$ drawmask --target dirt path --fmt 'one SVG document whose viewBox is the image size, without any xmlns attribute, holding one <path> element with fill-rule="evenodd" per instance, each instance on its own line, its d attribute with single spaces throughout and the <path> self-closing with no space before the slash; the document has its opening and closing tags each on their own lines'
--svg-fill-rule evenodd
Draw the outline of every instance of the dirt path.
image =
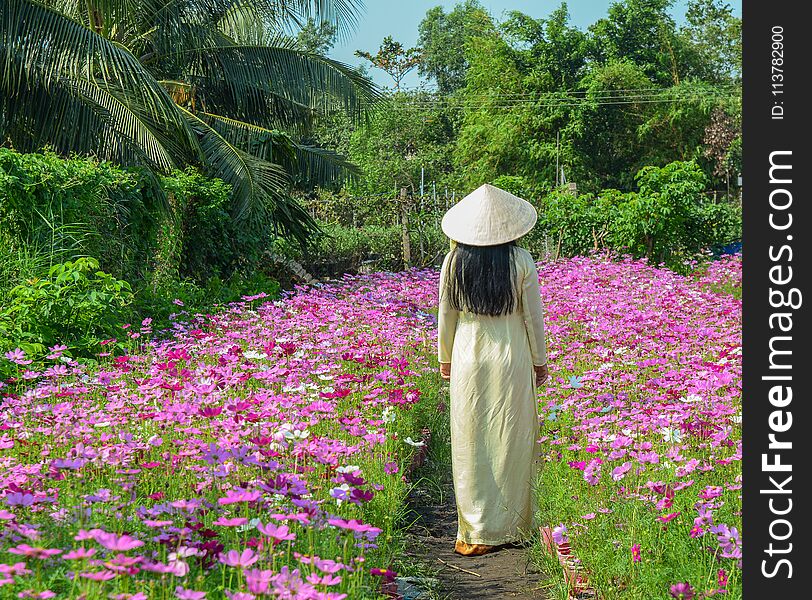
<svg viewBox="0 0 812 600">
<path fill-rule="evenodd" d="M 418 489 L 413 492 L 410 499 L 410 507 L 414 524 L 411 529 L 414 543 L 413 551 L 430 566 L 437 569 L 436 574 L 440 588 L 435 595 L 412 593 L 411 600 L 422 600 L 426 598 L 440 598 L 444 600 L 457 600 L 484 599 L 545 600 L 549 597 L 544 592 L 544 578 L 531 564 L 526 550 L 519 548 L 509 548 L 479 557 L 463 557 L 453 552 L 456 533 L 456 510 L 451 482 L 440 483 L 439 489 L 432 492 Z"/>
</svg>

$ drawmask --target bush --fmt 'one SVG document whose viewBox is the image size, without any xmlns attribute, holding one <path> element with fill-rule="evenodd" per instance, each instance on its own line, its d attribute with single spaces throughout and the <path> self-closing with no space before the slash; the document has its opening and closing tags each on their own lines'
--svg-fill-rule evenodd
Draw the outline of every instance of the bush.
<svg viewBox="0 0 812 600">
<path fill-rule="evenodd" d="M 705 177 L 698 165 L 692 161 L 683 162 L 677 161 L 662 167 L 647 166 L 640 170 L 636 177 L 640 191 L 627 193 L 609 189 L 603 191 L 596 197 L 589 194 L 573 195 L 561 192 L 551 193 L 542 200 L 538 231 L 530 235 L 549 235 L 561 255 L 570 256 L 586 254 L 594 250 L 609 249 L 651 259 L 678 268 L 684 260 L 715 245 L 728 243 L 741 238 L 741 212 L 729 202 L 713 203 L 704 201 Z"/>
<path fill-rule="evenodd" d="M 99 262 L 93 258 L 80 258 L 75 261 L 56 264 L 49 269 L 46 277 L 28 280 L 9 291 L 0 310 L 0 350 L 6 351 L 18 346 L 28 353 L 42 353 L 46 347 L 63 343 L 81 355 L 90 356 L 102 339 L 115 337 L 119 333 L 133 299 L 130 284 L 99 270 Z"/>
<path fill-rule="evenodd" d="M 133 280 L 144 275 L 153 239 L 154 211 L 149 205 L 156 204 L 156 199 L 138 173 L 88 158 L 63 159 L 52 153 L 22 154 L 0 147 L 0 229 L 6 242 L 16 248 L 24 248 L 41 254 L 48 266 L 83 256 L 93 256 L 98 259 L 101 269 L 123 279 Z"/>
</svg>

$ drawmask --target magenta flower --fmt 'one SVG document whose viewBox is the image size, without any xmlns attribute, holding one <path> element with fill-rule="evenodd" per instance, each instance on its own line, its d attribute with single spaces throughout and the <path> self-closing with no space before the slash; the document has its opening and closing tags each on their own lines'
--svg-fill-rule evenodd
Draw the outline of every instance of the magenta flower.
<svg viewBox="0 0 812 600">
<path fill-rule="evenodd" d="M 296 537 L 289 529 L 288 525 L 276 525 L 270 524 L 264 525 L 260 522 L 257 526 L 258 530 L 265 535 L 278 541 L 294 540 Z"/>
<path fill-rule="evenodd" d="M 253 594 L 263 595 L 267 593 L 274 575 L 273 571 L 269 570 L 252 569 L 244 571 L 247 589 Z"/>
<path fill-rule="evenodd" d="M 78 573 L 79 577 L 87 579 L 94 581 L 108 581 L 116 577 L 118 574 L 111 570 L 102 570 L 104 571 L 92 572 L 82 572 Z"/>
<path fill-rule="evenodd" d="M 144 542 L 133 538 L 128 535 L 119 536 L 115 534 L 97 530 L 93 537 L 97 543 L 109 550 L 120 552 L 125 552 L 139 547 L 144 546 Z"/>
<path fill-rule="evenodd" d="M 228 490 L 225 497 L 218 498 L 218 504 L 225 505 L 243 502 L 253 502 L 261 498 L 262 493 L 258 491 L 250 491 L 240 489 L 236 490 Z"/>
<path fill-rule="evenodd" d="M 10 361 L 18 365 L 22 366 L 30 364 L 34 361 L 30 360 L 25 360 L 25 354 L 20 348 L 16 348 L 13 350 L 5 353 L 5 357 Z"/>
<path fill-rule="evenodd" d="M 684 582 L 675 584 L 670 587 L 670 595 L 677 600 L 692 600 L 695 596 L 695 592 L 690 583 Z"/>
<path fill-rule="evenodd" d="M 676 513 L 672 513 L 665 515 L 661 516 L 657 518 L 658 520 L 664 523 L 668 523 L 669 522 L 681 514 L 681 512 L 674 512 Z"/>
<path fill-rule="evenodd" d="M 220 554 L 220 562 L 229 566 L 237 568 L 245 568 L 255 563 L 260 558 L 250 549 L 244 549 L 241 553 L 235 550 L 232 550 L 225 554 Z"/>
<path fill-rule="evenodd" d="M 81 560 L 92 557 L 96 553 L 96 549 L 93 548 L 89 549 L 81 548 L 77 548 L 79 549 L 74 549 L 64 554 L 62 557 L 65 560 Z"/>
<path fill-rule="evenodd" d="M 43 560 L 62 553 L 62 549 L 50 549 L 38 547 L 33 547 L 27 544 L 19 544 L 18 546 L 7 549 L 7 552 L 18 555 Z"/>
<path fill-rule="evenodd" d="M 640 562 L 642 560 L 641 553 L 641 544 L 635 544 L 631 547 L 632 559 L 634 563 Z"/>
<path fill-rule="evenodd" d="M 564 544 L 569 542 L 567 535 L 567 527 L 562 523 L 552 529 L 552 538 L 554 542 L 559 545 Z"/>
<path fill-rule="evenodd" d="M 206 596 L 206 592 L 189 590 L 190 589 L 185 589 L 181 586 L 177 586 L 175 590 L 175 596 L 180 600 L 205 600 Z"/>
<path fill-rule="evenodd" d="M 225 517 L 221 517 L 212 523 L 214 525 L 226 527 L 235 527 L 245 525 L 248 521 L 248 519 L 244 517 L 237 517 L 229 518 Z"/>
</svg>

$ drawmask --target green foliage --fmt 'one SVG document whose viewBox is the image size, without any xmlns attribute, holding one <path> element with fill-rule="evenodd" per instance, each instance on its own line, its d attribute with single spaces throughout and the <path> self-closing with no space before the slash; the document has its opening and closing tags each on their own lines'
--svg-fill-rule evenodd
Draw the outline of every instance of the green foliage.
<svg viewBox="0 0 812 600">
<path fill-rule="evenodd" d="M 741 237 L 741 210 L 729 202 L 714 203 L 704 200 L 705 176 L 694 161 L 678 162 L 661 167 L 645 167 L 637 173 L 638 191 L 625 193 L 611 189 L 603 190 L 597 197 L 591 194 L 573 195 L 561 192 L 549 194 L 542 200 L 538 230 L 551 237 L 560 255 L 571 256 L 606 249 L 642 256 L 679 268 L 683 260 L 714 245 L 728 243 Z"/>
<path fill-rule="evenodd" d="M 346 272 L 357 271 L 363 267 L 365 261 L 371 261 L 370 269 L 397 271 L 403 269 L 402 242 L 402 228 L 398 225 L 366 225 L 355 227 L 336 223 L 322 224 L 324 234 L 309 252 L 304 255 L 291 248 L 283 250 L 290 257 L 303 262 L 314 275 L 326 277 L 336 277 Z M 413 266 L 435 266 L 448 249 L 448 240 L 440 229 L 438 221 L 434 220 L 427 214 L 423 218 L 415 217 L 415 223 L 422 223 L 410 229 L 410 237 Z"/>
<path fill-rule="evenodd" d="M 183 172 L 177 171 L 170 176 L 161 178 L 162 188 L 171 195 L 180 229 L 179 238 L 183 242 L 179 252 L 178 276 L 200 282 L 205 282 L 213 277 L 228 278 L 238 271 L 251 271 L 260 260 L 262 253 L 272 245 L 272 223 L 238 223 L 231 219 L 228 211 L 230 188 L 221 180 L 207 178 L 192 169 Z"/>
<path fill-rule="evenodd" d="M 476 42 L 477 38 L 494 28 L 494 24 L 490 16 L 477 0 L 466 0 L 456 6 L 447 14 L 441 5 L 430 9 L 420 23 L 418 29 L 418 44 L 422 49 L 422 57 L 418 68 L 420 73 L 435 81 L 440 94 L 453 93 L 464 86 L 468 67 L 468 61 L 465 54 L 468 45 Z"/>
<path fill-rule="evenodd" d="M 599 63 L 622 60 L 628 60 L 639 66 L 647 78 L 660 85 L 677 84 L 686 69 L 678 59 L 681 52 L 680 40 L 677 36 L 674 21 L 668 12 L 674 0 L 627 0 L 611 4 L 607 17 L 599 20 L 590 26 L 590 56 Z"/>
<path fill-rule="evenodd" d="M 428 181 L 441 181 L 462 193 L 503 175 L 524 177 L 534 189 L 551 190 L 557 180 L 556 164 L 560 165 L 568 181 L 577 181 L 579 190 L 595 194 L 610 187 L 627 192 L 635 189 L 635 174 L 646 165 L 662 166 L 674 161 L 696 160 L 707 176 L 710 188 L 726 189 L 737 160 L 740 129 L 739 79 L 735 74 L 741 22 L 718 0 L 690 0 L 687 9 L 687 24 L 679 29 L 670 14 L 671 0 L 626 0 L 614 3 L 605 17 L 583 31 L 571 24 L 566 2 L 539 20 L 514 10 L 497 22 L 474 0 L 459 3 L 449 12 L 440 6 L 429 10 L 418 28 L 423 49 L 420 73 L 438 84 L 438 95 L 415 95 L 410 115 L 396 102 L 384 102 L 379 110 L 389 116 L 376 115 L 377 125 L 357 130 L 347 152 L 362 171 L 353 193 L 378 187 L 389 194 L 393 179 L 413 186 L 419 167 L 432 161 L 421 154 L 430 148 L 451 159 L 449 167 L 437 171 L 434 164 Z M 711 116 L 721 110 L 730 116 L 730 126 L 720 133 Z M 434 123 L 441 134 L 428 143 L 425 122 Z M 402 121 L 404 132 L 421 131 L 402 144 L 396 129 Z M 336 124 L 340 131 L 329 139 L 346 135 L 346 127 Z M 713 153 L 706 154 L 710 139 L 715 139 Z M 358 143 L 359 135 L 379 140 Z M 445 115 L 441 121 L 434 121 L 439 110 Z"/>
<path fill-rule="evenodd" d="M 116 336 L 133 300 L 130 284 L 99 270 L 99 262 L 93 258 L 87 257 L 53 265 L 44 277 L 27 280 L 13 288 L 7 293 L 0 311 L 0 350 L 7 350 L 17 345 L 28 351 L 41 352 L 47 346 L 63 343 L 80 354 L 87 355 L 97 347 L 99 340 Z"/>
<path fill-rule="evenodd" d="M 153 218 L 151 212 L 158 203 L 140 174 L 87 158 L 62 159 L 52 152 L 24 154 L 0 147 L 0 230 L 12 248 L 43 255 L 49 265 L 83 256 L 95 256 L 103 269 L 125 279 L 132 279 L 143 275 L 148 258 Z"/>
<path fill-rule="evenodd" d="M 407 187 L 412 194 L 419 191 L 421 168 L 425 169 L 426 180 L 440 183 L 451 170 L 451 141 L 454 128 L 448 108 L 439 103 L 427 92 L 400 92 L 394 94 L 381 103 L 366 125 L 357 129 L 352 135 L 350 141 L 350 155 L 362 171 L 363 177 L 346 185 L 351 194 L 367 195 L 383 193 L 397 196 L 401 187 Z"/>
<path fill-rule="evenodd" d="M 399 91 L 402 78 L 420 64 L 421 48 L 404 48 L 400 42 L 396 41 L 390 36 L 385 36 L 376 54 L 372 54 L 366 51 L 359 50 L 355 52 L 356 56 L 366 59 L 371 65 L 384 71 L 392 78 L 395 84 L 395 89 Z"/>
<path fill-rule="evenodd" d="M 281 291 L 280 283 L 275 279 L 257 271 L 249 275 L 235 274 L 226 281 L 215 275 L 199 285 L 190 279 L 169 278 L 161 281 L 155 286 L 143 286 L 136 290 L 134 306 L 139 315 L 148 315 L 152 319 L 155 331 L 160 331 L 171 327 L 173 323 L 181 319 L 180 315 L 190 316 L 199 313 L 205 313 L 215 310 L 219 306 L 238 301 L 244 296 L 265 293 L 271 299 L 278 297 Z"/>
<path fill-rule="evenodd" d="M 280 284 L 263 271 L 263 254 L 274 242 L 272 223 L 255 221 L 258 227 L 240 226 L 229 216 L 230 186 L 220 180 L 207 178 L 192 169 L 163 176 L 149 185 L 144 171 L 127 170 L 85 158 L 62 159 L 52 153 L 22 154 L 0 148 L 0 307 L 0 349 L 21 348 L 36 357 L 45 346 L 63 342 L 79 355 L 90 356 L 100 338 L 115 337 L 123 318 L 134 313 L 155 318 L 159 328 L 169 326 L 169 314 L 182 311 L 172 300 L 180 299 L 189 311 L 205 310 L 216 304 L 238 300 L 241 295 L 263 292 L 276 296 Z M 170 212 L 157 208 L 160 201 L 172 207 Z"/>
<path fill-rule="evenodd" d="M 31 153 L 49 145 L 60 155 L 94 155 L 121 165 L 146 167 L 156 176 L 190 164 L 228 183 L 234 192 L 229 210 L 232 217 L 241 221 L 272 220 L 278 232 L 304 244 L 314 232 L 314 223 L 289 194 L 292 183 L 303 174 L 309 183 L 328 183 L 344 176 L 343 159 L 300 142 L 317 113 L 342 110 L 357 119 L 379 94 L 371 81 L 355 70 L 317 52 L 325 43 L 303 50 L 301 41 L 286 34 L 306 16 L 344 32 L 354 23 L 358 7 L 341 1 L 281 7 L 275 2 L 245 2 L 241 0 L 178 0 L 171 2 L 41 2 L 37 0 L 7 0 L 0 4 L 0 62 L 5 66 L 0 81 L 0 142 L 10 141 L 15 148 Z M 285 156 L 290 145 L 296 150 L 293 156 Z M 317 38 L 329 32 L 316 30 Z"/>
</svg>

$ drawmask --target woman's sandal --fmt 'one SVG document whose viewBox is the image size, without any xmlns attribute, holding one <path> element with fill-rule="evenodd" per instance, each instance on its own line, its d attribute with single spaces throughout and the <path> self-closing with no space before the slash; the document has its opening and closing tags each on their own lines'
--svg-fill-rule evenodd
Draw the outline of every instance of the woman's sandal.
<svg viewBox="0 0 812 600">
<path fill-rule="evenodd" d="M 496 550 L 499 546 L 492 546 L 480 544 L 469 544 L 459 540 L 456 541 L 454 551 L 458 554 L 465 556 L 480 556 Z"/>
</svg>

